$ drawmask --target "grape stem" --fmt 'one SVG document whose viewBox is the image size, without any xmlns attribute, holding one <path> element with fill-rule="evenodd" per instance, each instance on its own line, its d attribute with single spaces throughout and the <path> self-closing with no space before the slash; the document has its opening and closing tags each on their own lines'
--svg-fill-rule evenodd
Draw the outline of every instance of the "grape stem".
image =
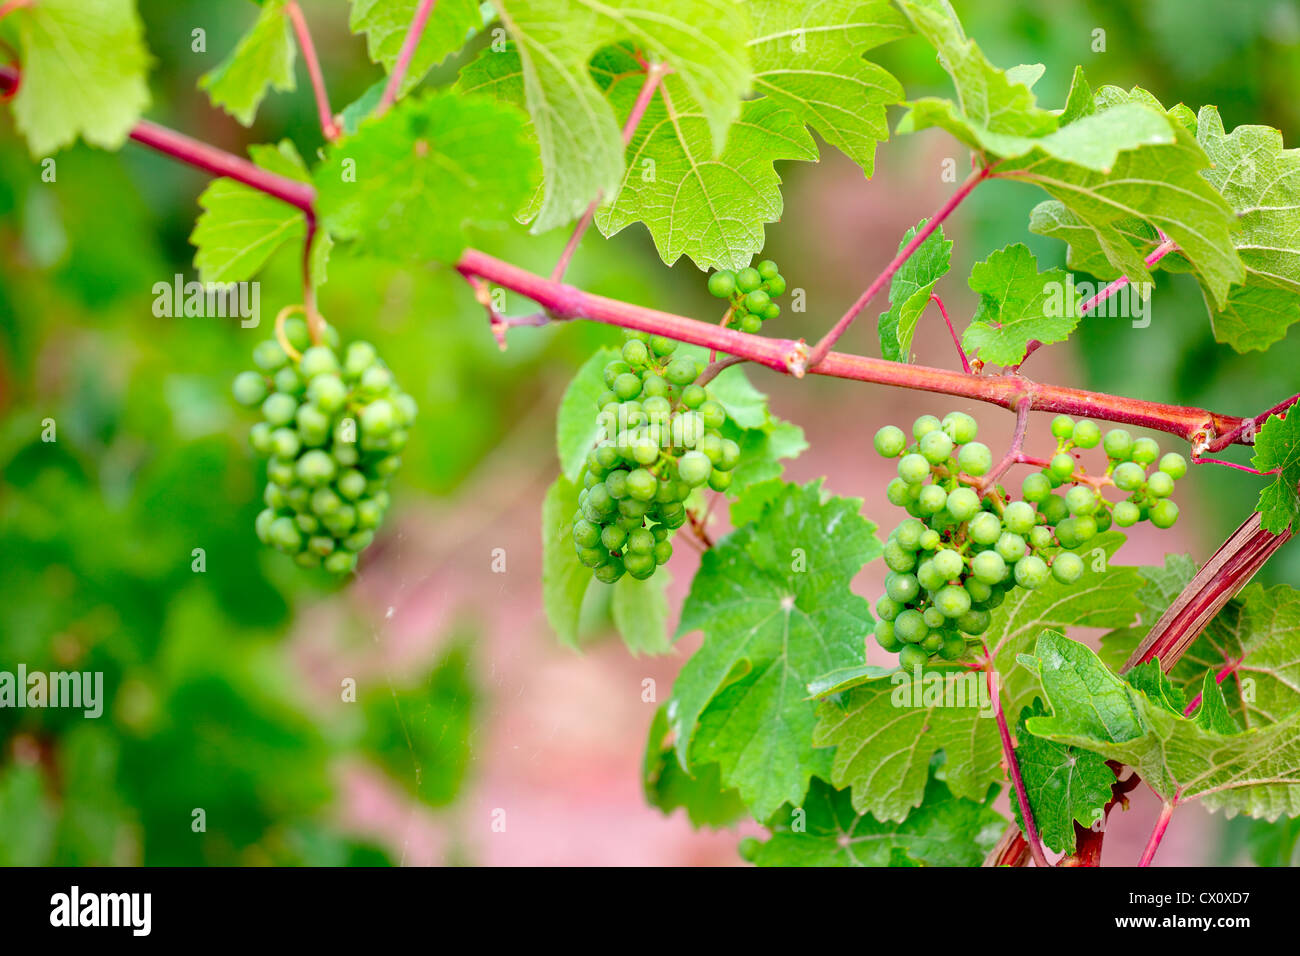
<svg viewBox="0 0 1300 956">
<path fill-rule="evenodd" d="M 971 365 L 943 302 L 940 296 L 936 293 L 932 293 L 930 299 L 938 308 L 952 338 L 965 374 L 972 374 Z"/>
<path fill-rule="evenodd" d="M 1164 802 L 1159 816 L 1146 846 L 1138 863 L 1139 868 L 1149 866 L 1164 836 L 1178 801 L 1178 791 L 1172 798 Z"/>
<path fill-rule="evenodd" d="M 728 367 L 742 363 L 747 360 L 737 356 L 729 356 L 723 359 L 710 362 L 697 379 L 695 383 L 703 388 Z"/>
<path fill-rule="evenodd" d="M 1209 442 L 1205 449 L 1209 451 L 1218 451 L 1233 443 L 1254 444 L 1254 433 L 1274 414 L 1284 419 L 1287 410 L 1300 399 L 1300 394 L 1292 396 L 1270 409 L 1256 416 L 1252 419 L 1246 419 L 1233 431 L 1218 437 Z M 1249 435 L 1243 439 L 1243 434 L 1249 430 Z"/>
<path fill-rule="evenodd" d="M 672 68 L 664 63 L 652 63 L 645 66 L 645 79 L 622 130 L 622 139 L 625 147 L 630 143 L 663 77 L 672 72 Z M 591 223 L 603 197 L 603 193 L 598 192 L 596 197 L 589 205 L 573 231 L 551 275 L 551 279 L 558 282 L 563 278 L 580 242 Z"/>
<path fill-rule="evenodd" d="M 1279 467 L 1266 471 L 1261 471 L 1252 467 L 1219 459 L 1207 457 L 1203 457 L 1193 454 L 1191 459 L 1193 464 L 1202 464 L 1206 463 L 1224 466 L 1258 476 L 1267 476 L 1281 473 L 1281 468 Z"/>
<path fill-rule="evenodd" d="M 402 44 L 399 53 L 374 115 L 382 116 L 393 106 L 400 94 L 401 88 L 425 29 L 436 5 L 436 0 L 420 0 Z"/>
<path fill-rule="evenodd" d="M 1031 404 L 1028 398 L 1022 398 L 1015 408 L 1017 418 L 1014 432 L 1009 448 L 1001 461 L 980 481 L 976 489 L 982 497 L 1012 465 L 1019 461 L 1024 440 L 1026 435 Z"/>
<path fill-rule="evenodd" d="M 815 369 L 830 356 L 832 347 L 879 291 L 889 283 L 895 273 L 977 186 L 991 175 L 994 167 L 990 165 L 976 167 L 958 189 L 926 223 L 872 282 L 857 300 L 818 342 L 808 356 L 806 365 L 808 369 Z"/>
<path fill-rule="evenodd" d="M 1024 827 L 1024 834 L 1031 854 L 1037 866 L 1044 867 L 1048 865 L 1017 759 L 1014 745 L 1000 698 L 1000 683 L 989 648 L 984 644 L 984 670 L 986 674 L 990 696 L 993 705 L 1001 739 L 1008 775 L 1012 782 Z"/>
<path fill-rule="evenodd" d="M 1234 675 L 1244 660 L 1244 656 L 1228 662 L 1216 673 L 1215 680 L 1216 684 L 1221 684 L 1230 676 Z M 1203 692 L 1198 692 L 1184 710 L 1184 716 L 1191 717 L 1203 700 Z"/>
<path fill-rule="evenodd" d="M 325 81 L 307 23 L 297 0 L 288 0 L 285 8 L 293 26 L 302 55 L 308 71 L 317 107 L 322 133 L 327 141 L 335 141 L 342 133 L 336 122 L 330 107 Z"/>
</svg>

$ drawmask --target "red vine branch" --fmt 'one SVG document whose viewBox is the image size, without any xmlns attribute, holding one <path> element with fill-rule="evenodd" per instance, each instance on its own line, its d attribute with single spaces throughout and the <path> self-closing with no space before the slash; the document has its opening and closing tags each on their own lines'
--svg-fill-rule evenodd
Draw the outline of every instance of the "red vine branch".
<svg viewBox="0 0 1300 956">
<path fill-rule="evenodd" d="M 1008 775 L 1012 783 L 1024 828 L 1024 837 L 1035 864 L 1042 868 L 1048 865 L 1016 755 L 1014 745 L 1001 702 L 999 684 L 991 653 L 985 645 L 984 650 L 985 661 L 983 668 L 986 673 L 989 691 L 998 725 Z"/>
<path fill-rule="evenodd" d="M 330 107 L 324 78 L 307 23 L 297 0 L 289 0 L 285 9 L 292 23 L 309 75 L 317 107 L 322 133 L 327 141 L 332 141 L 338 138 L 341 133 Z"/>
<path fill-rule="evenodd" d="M 420 0 L 394 66 L 375 112 L 375 116 L 381 116 L 395 103 L 400 94 L 400 90 L 428 22 L 436 4 L 436 0 Z"/>
</svg>

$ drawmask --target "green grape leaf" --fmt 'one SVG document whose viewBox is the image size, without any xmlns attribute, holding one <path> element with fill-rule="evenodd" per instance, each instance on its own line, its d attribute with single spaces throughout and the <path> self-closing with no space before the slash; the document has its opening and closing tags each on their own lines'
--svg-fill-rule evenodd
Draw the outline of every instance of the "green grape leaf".
<svg viewBox="0 0 1300 956">
<path fill-rule="evenodd" d="M 1007 822 L 986 802 L 982 803 L 956 798 L 942 782 L 932 779 L 927 785 L 923 804 L 900 823 L 879 821 L 854 809 L 849 790 L 836 790 L 822 780 L 814 779 L 801 808 L 785 805 L 766 822 L 772 837 L 760 846 L 753 861 L 760 866 L 978 866 L 996 844 Z"/>
<path fill-rule="evenodd" d="M 1246 271 L 1234 244 L 1236 220 L 1228 203 L 1202 173 L 1213 164 L 1186 124 L 1184 111 L 1166 111 L 1150 93 L 1140 88 L 1127 91 L 1105 86 L 1094 95 L 1095 113 L 1071 125 L 1102 122 L 1109 113 L 1122 109 L 1121 120 L 1139 110 L 1161 115 L 1174 136 L 1172 142 L 1153 138 L 1136 146 L 1130 141 L 1111 163 L 1095 170 L 1039 151 L 998 168 L 997 175 L 1037 184 L 1054 199 L 1037 207 L 1031 215 L 1030 230 L 1069 241 L 1068 265 L 1107 279 L 1124 275 L 1134 282 L 1149 283 L 1152 275 L 1144 259 L 1161 240 L 1158 230 L 1177 244 L 1177 252 L 1162 257 L 1158 267 L 1171 271 L 1194 270 L 1208 296 L 1221 307 L 1226 302 L 1231 284 L 1243 282 Z M 1133 127 L 1126 119 L 1117 126 L 1120 136 Z"/>
<path fill-rule="evenodd" d="M 206 90 L 213 105 L 224 110 L 245 126 L 251 125 L 269 88 L 284 92 L 296 89 L 294 69 L 296 46 L 284 0 L 265 0 L 255 23 L 241 38 L 232 53 L 216 67 L 199 78 L 199 88 Z"/>
<path fill-rule="evenodd" d="M 940 225 L 913 253 L 893 276 L 890 287 L 889 310 L 881 314 L 878 321 L 878 330 L 883 358 L 906 363 L 910 361 L 911 347 L 917 321 L 928 303 L 935 284 L 949 269 L 953 243 L 944 236 Z M 908 231 L 898 246 L 900 253 L 926 224 L 927 220 L 922 220 Z"/>
<path fill-rule="evenodd" d="M 778 220 L 784 207 L 774 163 L 779 160 L 816 161 L 817 146 L 798 116 L 770 97 L 747 101 L 728 133 L 721 153 L 714 153 L 708 120 L 676 76 L 669 75 L 650 104 L 629 145 L 626 168 L 597 213 L 595 222 L 604 235 L 611 236 L 637 222 L 644 223 L 662 260 L 670 266 L 685 254 L 700 268 L 743 268 L 764 247 L 764 224 Z M 626 49 L 607 51 L 593 66 L 620 116 L 627 116 L 640 88 L 640 78 L 631 68 Z"/>
<path fill-rule="evenodd" d="M 398 92 L 403 96 L 420 83 L 431 69 L 465 44 L 468 38 L 483 26 L 484 19 L 478 0 L 439 0 L 423 31 Z M 365 33 L 368 56 L 372 62 L 382 64 L 390 74 L 397 60 L 421 0 L 352 0 L 348 28 L 354 33 Z"/>
<path fill-rule="evenodd" d="M 1274 866 L 1283 867 L 1296 865 L 1297 859 L 1296 848 L 1300 841 L 1300 818 L 1284 818 L 1274 823 L 1257 820 L 1246 821 L 1248 827 L 1245 840 L 1251 860 L 1258 866 Z"/>
<path fill-rule="evenodd" d="M 778 478 L 770 478 L 760 481 L 749 483 L 730 505 L 730 516 L 732 527 L 737 528 L 759 519 L 766 508 L 782 493 L 786 483 Z"/>
<path fill-rule="evenodd" d="M 288 243 L 304 240 L 307 225 L 301 210 L 232 179 L 220 178 L 212 182 L 198 198 L 202 210 L 189 241 L 195 246 L 195 265 L 203 282 L 223 283 L 249 280 L 258 273 L 274 253 Z M 292 142 L 286 139 L 275 145 L 254 145 L 249 148 L 250 158 L 259 166 L 271 172 L 302 182 L 309 182 L 309 173 Z M 312 277 L 317 285 L 324 281 L 324 268 L 329 249 L 326 235 L 317 235 Z"/>
<path fill-rule="evenodd" d="M 1237 734 L 1242 730 L 1230 713 L 1224 693 L 1212 673 L 1206 673 L 1202 683 L 1201 702 L 1194 718 L 1197 724 L 1206 730 L 1216 734 L 1226 735 Z"/>
<path fill-rule="evenodd" d="M 646 57 L 663 61 L 673 68 L 674 80 L 697 108 L 706 133 L 703 151 L 710 157 L 720 149 L 751 80 L 746 42 L 748 31 L 743 7 L 725 0 L 614 0 L 601 4 L 588 0 L 495 0 L 494 5 L 513 41 L 526 104 L 539 143 L 546 184 L 544 197 L 532 226 L 541 232 L 578 217 L 599 194 L 612 194 L 624 169 L 624 145 L 615 112 L 587 68 L 597 50 L 620 41 L 631 41 Z"/>
<path fill-rule="evenodd" d="M 827 775 L 831 753 L 816 750 L 811 738 L 816 715 L 804 688 L 815 676 L 858 661 L 872 621 L 867 602 L 850 591 L 849 582 L 865 563 L 882 553 L 872 523 L 859 515 L 860 500 L 823 496 L 820 481 L 803 486 L 787 485 L 757 520 L 725 537 L 705 554 L 682 611 L 679 636 L 698 630 L 705 632 L 703 644 L 684 666 L 675 683 L 668 710 L 679 760 L 684 768 L 714 761 L 721 765 L 723 785 L 736 789 L 757 817 L 766 818 L 784 802 L 801 803 L 811 777 Z"/>
<path fill-rule="evenodd" d="M 853 808 L 883 821 L 901 822 L 923 802 L 932 759 L 939 750 L 945 752 L 944 779 L 954 796 L 984 802 L 992 783 L 1001 778 L 1001 743 L 984 673 L 934 668 L 917 677 L 899 669 L 882 676 L 875 667 L 850 670 L 836 683 L 818 681 L 816 688 L 824 698 L 817 712 L 819 720 L 812 739 L 815 745 L 835 748 L 829 780 L 838 788 L 851 788 Z"/>
<path fill-rule="evenodd" d="M 910 33 L 907 22 L 888 0 L 822 0 L 816 3 L 792 3 L 787 0 L 753 0 L 747 5 L 755 34 L 748 46 L 753 64 L 755 92 L 775 101 L 858 164 L 869 178 L 873 174 L 876 145 L 889 137 L 885 108 L 902 100 L 903 89 L 896 79 L 884 69 L 864 58 L 866 52 Z"/>
<path fill-rule="evenodd" d="M 1173 714 L 1106 668 L 1092 650 L 1049 630 L 1039 636 L 1033 656 L 1025 655 L 1025 663 L 1037 671 L 1052 717 L 1031 717 L 1026 725 L 1030 733 L 1065 744 L 1081 747 L 1134 768 L 1162 799 L 1183 802 L 1201 798 L 1209 809 L 1269 819 L 1300 813 L 1300 710 L 1277 723 L 1228 735 L 1209 730 L 1201 722 Z M 1219 691 L 1211 676 L 1207 676 L 1203 693 L 1216 696 Z"/>
<path fill-rule="evenodd" d="M 965 32 L 947 0 L 898 0 L 898 4 L 921 36 L 937 50 L 940 61 L 952 78 L 958 103 L 930 98 L 909 103 L 910 110 L 898 127 L 898 132 L 908 132 L 938 124 L 976 150 L 988 149 L 1000 155 L 1016 155 L 1021 142 L 1052 133 L 1057 127 L 1056 116 L 1038 107 L 1029 82 L 1024 82 L 1033 74 L 1020 67 L 1013 75 L 994 67 Z"/>
<path fill-rule="evenodd" d="M 1024 359 L 1029 342 L 1036 340 L 1048 344 L 1065 340 L 1079 322 L 1079 298 L 1065 271 L 1058 268 L 1039 273 L 1036 259 L 1025 244 L 1014 244 L 996 252 L 972 268 L 968 286 L 981 296 L 978 310 L 961 338 L 967 353 L 978 353 L 983 362 L 1007 366 L 1017 365 Z"/>
<path fill-rule="evenodd" d="M 73 143 L 79 136 L 89 144 L 107 149 L 119 149 L 150 101 L 146 78 L 150 59 L 134 0 L 41 0 L 13 10 L 22 64 L 22 82 L 13 101 L 15 125 L 26 139 L 32 157 L 43 158 Z"/>
<path fill-rule="evenodd" d="M 1033 735 L 1024 726 L 1029 717 L 1046 715 L 1047 710 L 1036 697 L 1031 706 L 1022 710 L 1016 734 L 1017 744 L 1015 751 L 1033 815 L 1045 845 L 1056 852 L 1073 853 L 1076 848 L 1075 822 L 1087 828 L 1104 819 L 1103 808 L 1111 798 L 1116 777 L 1103 758 L 1086 750 L 1062 745 Z M 1018 799 L 1011 802 L 1017 825 L 1024 829 Z"/>
<path fill-rule="evenodd" d="M 718 829 L 731 826 L 746 813 L 738 794 L 721 784 L 719 764 L 708 764 L 695 768 L 694 776 L 682 768 L 676 757 L 665 706 L 656 711 L 649 733 L 643 769 L 643 787 L 647 802 L 669 816 L 678 808 L 684 808 L 693 827 Z"/>
<path fill-rule="evenodd" d="M 1261 527 L 1277 535 L 1294 525 L 1300 513 L 1300 494 L 1297 490 L 1300 485 L 1300 413 L 1288 413 L 1284 418 L 1276 414 L 1269 417 L 1256 435 L 1252 465 L 1259 471 L 1265 473 L 1277 471 L 1273 481 L 1261 491 L 1256 507 L 1261 516 Z"/>
<path fill-rule="evenodd" d="M 1210 105 L 1199 110 L 1196 126 L 1197 141 L 1214 164 L 1203 175 L 1233 207 L 1240 228 L 1233 238 L 1246 270 L 1245 283 L 1232 289 L 1226 304 L 1219 308 L 1206 296 L 1216 339 L 1240 352 L 1265 349 L 1284 337 L 1289 326 L 1300 319 L 1300 238 L 1295 227 L 1295 216 L 1300 207 L 1300 149 L 1284 150 L 1281 132 L 1265 126 L 1240 126 L 1227 135 L 1218 111 Z"/>
<path fill-rule="evenodd" d="M 628 649 L 634 654 L 662 654 L 670 650 L 671 642 L 668 629 L 669 610 L 665 592 L 672 579 L 667 570 L 660 569 L 648 580 L 637 580 L 629 575 L 622 578 L 612 586 L 611 613 L 614 624 Z"/>
<path fill-rule="evenodd" d="M 1187 699 L 1181 688 L 1175 686 L 1164 672 L 1158 660 L 1152 660 L 1135 666 L 1122 676 L 1131 685 L 1146 694 L 1151 701 L 1172 713 L 1181 715 L 1187 707 Z"/>
<path fill-rule="evenodd" d="M 576 559 L 573 542 L 573 519 L 577 509 L 578 487 L 561 474 L 547 490 L 542 509 L 542 599 L 546 617 L 561 642 L 570 647 L 577 648 L 579 628 L 583 599 L 592 580 L 592 572 Z"/>
<path fill-rule="evenodd" d="M 323 224 L 337 237 L 355 240 L 359 251 L 381 257 L 454 262 L 466 244 L 465 227 L 474 222 L 507 220 L 529 193 L 535 172 L 535 156 L 524 136 L 524 117 L 514 108 L 488 98 L 434 92 L 406 98 L 381 117 L 365 120 L 356 134 L 331 145 L 314 177 Z"/>
<path fill-rule="evenodd" d="M 577 483 L 588 454 L 599 438 L 603 437 L 604 428 L 598 417 L 599 413 L 598 399 L 607 389 L 602 372 L 606 365 L 620 357 L 619 352 L 604 346 L 591 355 L 574 376 L 562 397 L 557 414 L 556 429 L 556 445 L 562 474 L 572 483 Z"/>
</svg>

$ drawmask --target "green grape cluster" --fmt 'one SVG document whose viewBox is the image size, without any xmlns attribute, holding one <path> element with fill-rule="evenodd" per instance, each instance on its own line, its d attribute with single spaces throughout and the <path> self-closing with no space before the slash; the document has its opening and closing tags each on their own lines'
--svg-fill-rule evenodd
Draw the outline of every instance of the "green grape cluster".
<svg viewBox="0 0 1300 956">
<path fill-rule="evenodd" d="M 758 333 L 764 321 L 776 318 L 782 309 L 775 300 L 786 292 L 786 281 L 773 260 L 763 260 L 755 267 L 748 267 L 735 272 L 720 269 L 708 278 L 708 291 L 716 297 L 728 300 L 730 307 L 726 326 L 748 333 Z"/>
<path fill-rule="evenodd" d="M 401 465 L 400 455 L 417 412 L 416 401 L 397 387 L 392 374 L 369 342 L 351 342 L 340 358 L 338 333 L 327 325 L 324 344 L 312 345 L 305 322 L 295 318 L 284 323 L 284 338 L 301 356 L 294 360 L 275 338 L 259 343 L 252 355 L 258 370 L 241 372 L 233 381 L 235 400 L 248 407 L 260 406 L 263 419 L 252 426 L 249 439 L 254 450 L 268 458 L 264 508 L 254 521 L 260 541 L 294 558 L 303 567 L 322 567 L 339 576 L 354 570 L 358 554 L 370 545 L 390 503 L 387 483 Z"/>
<path fill-rule="evenodd" d="M 577 511 L 573 520 L 573 543 L 579 559 L 602 583 L 614 583 L 626 573 L 638 579 L 647 579 L 672 556 L 671 533 L 687 521 L 686 500 L 694 489 L 706 486 L 716 491 L 726 491 L 741 453 L 736 442 L 720 434 L 728 418 L 725 410 L 696 380 L 703 370 L 694 357 L 673 355 L 679 343 L 661 336 L 626 331 L 622 355 L 604 368 L 605 392 L 598 398 L 598 419 L 604 437 L 590 450 L 582 471 Z"/>
<path fill-rule="evenodd" d="M 1077 582 L 1085 570 L 1082 558 L 1073 550 L 1113 524 L 1130 525 L 1145 517 L 1161 528 L 1172 524 L 1178 511 L 1168 497 L 1174 479 L 1186 473 L 1186 461 L 1174 453 L 1163 456 L 1159 470 L 1148 478 L 1143 467 L 1155 461 L 1160 451 L 1151 439 L 1134 439 L 1121 428 L 1107 433 L 1104 443 L 1109 462 L 1105 477 L 1096 480 L 1077 472 L 1071 449 L 1096 447 L 1103 439 L 1095 423 L 1060 417 L 1052 424 L 1058 451 L 1044 469 L 1025 477 L 1021 500 L 1011 500 L 1001 485 L 979 492 L 973 485 L 993 467 L 989 448 L 976 440 L 978 424 L 966 413 L 952 412 L 942 420 L 925 414 L 914 422 L 911 443 L 897 426 L 885 426 L 874 436 L 875 449 L 884 457 L 897 460 L 897 476 L 887 487 L 887 498 L 910 514 L 893 530 L 885 546 L 886 592 L 877 603 L 876 641 L 888 652 L 899 652 L 899 662 L 908 671 L 937 657 L 954 661 L 964 656 L 968 640 L 982 634 L 990 625 L 990 611 L 999 606 L 1013 587 L 1036 589 L 1052 579 L 1068 585 Z M 1097 490 L 1110 484 L 1132 493 L 1129 500 L 1111 504 Z M 1053 492 L 1067 483 L 1072 486 L 1062 495 Z"/>
</svg>

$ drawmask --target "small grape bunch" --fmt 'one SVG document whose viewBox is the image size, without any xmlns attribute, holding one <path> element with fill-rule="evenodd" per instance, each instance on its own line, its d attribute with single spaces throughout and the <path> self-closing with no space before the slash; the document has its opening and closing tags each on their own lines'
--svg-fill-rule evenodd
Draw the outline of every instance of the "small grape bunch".
<svg viewBox="0 0 1300 956">
<path fill-rule="evenodd" d="M 694 357 L 672 355 L 679 343 L 661 336 L 626 331 L 622 355 L 604 368 L 606 390 L 597 400 L 598 418 L 604 437 L 590 450 L 581 473 L 578 507 L 573 519 L 573 541 L 578 558 L 602 583 L 613 584 L 626 573 L 637 579 L 648 579 L 673 553 L 671 534 L 688 520 L 685 501 L 696 487 L 726 491 L 741 453 L 737 443 L 721 434 L 728 417 L 724 408 L 696 380 L 703 370 Z"/>
<path fill-rule="evenodd" d="M 713 273 L 708 280 L 708 291 L 716 297 L 728 300 L 730 306 L 725 326 L 749 333 L 758 333 L 764 321 L 776 318 L 782 310 L 775 300 L 786 292 L 786 281 L 773 260 L 763 260 L 755 267 L 748 267 L 737 272 L 722 270 Z"/>
<path fill-rule="evenodd" d="M 264 505 L 255 522 L 256 535 L 265 544 L 292 556 L 303 568 L 322 567 L 339 576 L 355 569 L 358 554 L 370 545 L 390 503 L 388 482 L 398 469 L 417 410 L 415 401 L 397 387 L 393 376 L 372 345 L 362 341 L 351 342 L 339 357 L 338 333 L 327 325 L 323 344 L 313 346 L 305 322 L 292 317 L 283 324 L 284 339 L 298 355 L 293 358 L 275 338 L 259 343 L 252 355 L 258 370 L 241 372 L 233 382 L 235 400 L 246 406 L 260 406 L 263 420 L 251 426 L 250 441 L 254 450 L 268 458 Z"/>
<path fill-rule="evenodd" d="M 914 421 L 911 443 L 901 429 L 889 425 L 878 431 L 873 442 L 880 455 L 897 461 L 898 476 L 887 486 L 887 499 L 910 514 L 893 530 L 885 546 L 886 594 L 877 601 L 876 640 L 885 651 L 898 652 L 900 664 L 910 671 L 936 657 L 955 661 L 965 656 L 968 640 L 988 630 L 991 613 L 1013 588 L 1037 589 L 1052 579 L 1069 586 L 1084 574 L 1084 561 L 1074 550 L 1114 523 L 1130 525 L 1143 516 L 1166 528 L 1177 515 L 1164 508 L 1174 478 L 1186 472 L 1186 462 L 1176 454 L 1165 455 L 1158 473 L 1147 478 L 1139 465 L 1129 460 L 1141 441 L 1140 459 L 1149 465 L 1159 453 L 1155 443 L 1117 430 L 1106 435 L 1110 467 L 1101 479 L 1077 471 L 1071 449 L 1095 447 L 1103 438 L 1095 423 L 1059 417 L 1052 428 L 1059 442 L 1056 455 L 1024 480 L 1021 500 L 1011 500 L 1004 487 L 979 480 L 993 468 L 990 449 L 976 440 L 977 423 L 966 413 L 952 412 L 942 420 L 926 414 Z M 1111 483 L 1133 493 L 1129 501 L 1111 504 L 1098 491 Z M 1129 464 L 1139 472 L 1124 471 L 1122 484 L 1110 474 Z M 1073 486 L 1062 495 L 1052 493 L 1067 482 Z"/>
</svg>

